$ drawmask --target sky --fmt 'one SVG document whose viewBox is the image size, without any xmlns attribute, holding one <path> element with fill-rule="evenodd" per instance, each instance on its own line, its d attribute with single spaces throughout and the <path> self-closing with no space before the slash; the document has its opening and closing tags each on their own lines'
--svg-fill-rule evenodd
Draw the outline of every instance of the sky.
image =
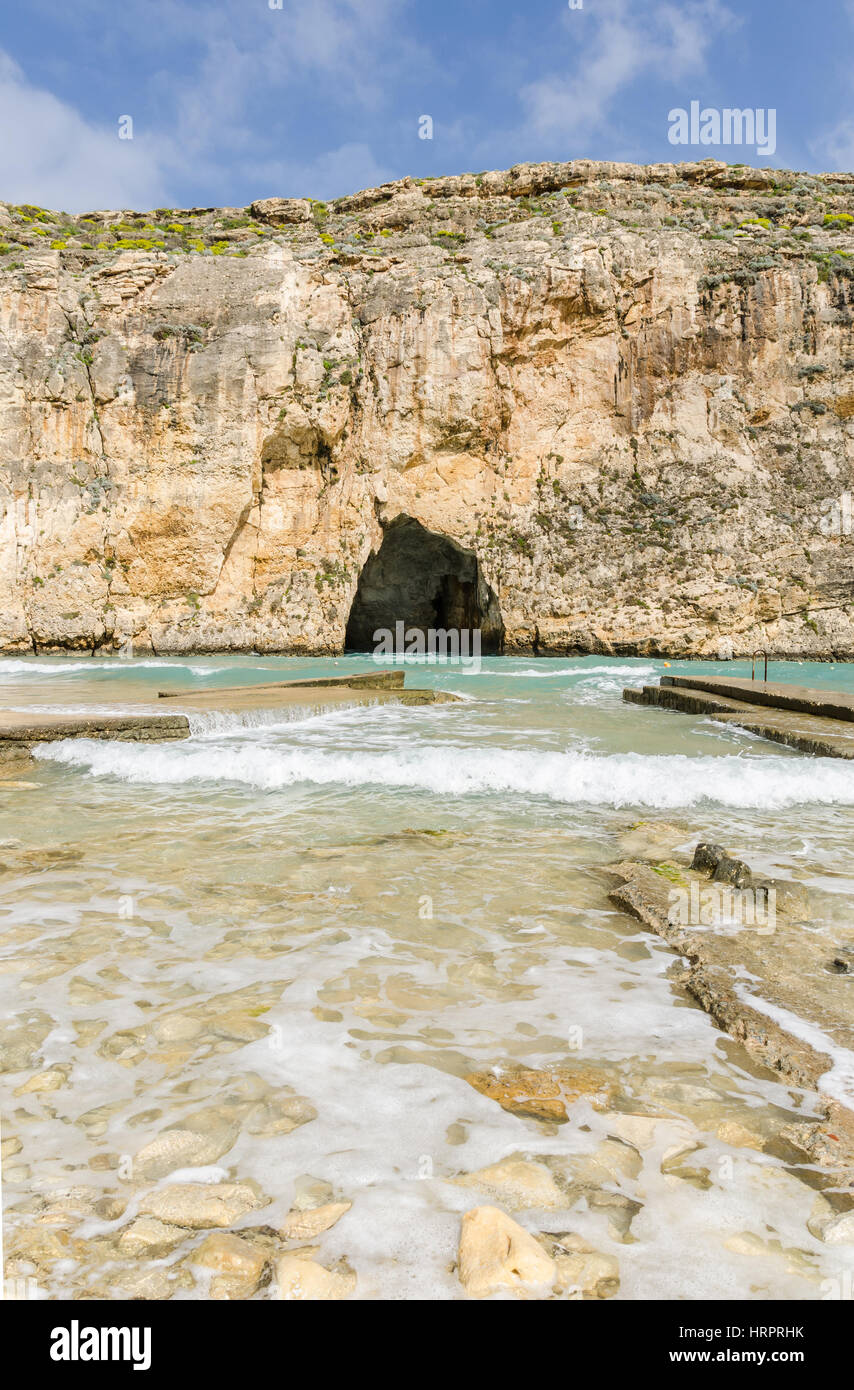
<svg viewBox="0 0 854 1390">
<path fill-rule="evenodd" d="M 505 168 L 519 162 L 589 157 L 646 163 L 711 157 L 812 171 L 854 168 L 854 0 L 206 0 L 29 0 L 15 7 L 8 0 L 0 24 L 0 199 L 73 212 L 112 207 L 244 206 L 253 199 L 272 195 L 329 198 L 409 174 L 418 177 Z M 670 143 L 671 111 L 702 108 L 776 111 L 776 150 L 763 156 L 751 149 Z"/>
</svg>

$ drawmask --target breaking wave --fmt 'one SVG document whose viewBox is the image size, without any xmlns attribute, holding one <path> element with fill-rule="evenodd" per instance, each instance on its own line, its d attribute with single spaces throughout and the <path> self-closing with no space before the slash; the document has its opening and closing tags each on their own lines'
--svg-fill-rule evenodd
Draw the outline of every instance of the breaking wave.
<svg viewBox="0 0 854 1390">
<path fill-rule="evenodd" d="M 707 803 L 739 808 L 779 809 L 801 805 L 854 805 L 854 780 L 847 765 L 831 759 L 798 760 L 779 757 L 652 755 L 633 753 L 542 752 L 420 744 L 394 751 L 334 751 L 255 740 L 209 741 L 196 738 L 180 744 L 145 745 L 91 740 L 70 740 L 40 746 L 37 758 L 134 784 L 165 785 L 228 783 L 269 792 L 299 784 L 417 790 L 448 797 L 496 794 L 546 798 L 557 803 L 676 809 Z"/>
<path fill-rule="evenodd" d="M 468 675 L 500 676 L 504 679 L 550 679 L 572 677 L 581 679 L 592 676 L 603 675 L 611 677 L 624 676 L 632 676 L 638 679 L 644 679 L 657 674 L 657 668 L 651 665 L 631 664 L 600 665 L 587 667 L 580 665 L 571 666 L 551 667 L 549 660 L 544 660 L 542 666 L 524 668 L 520 670 L 511 670 L 503 669 L 499 672 L 490 667 L 485 667 L 480 671 L 462 668 L 461 673 Z"/>
<path fill-rule="evenodd" d="M 29 676 L 42 674 L 52 676 L 109 671 L 126 674 L 142 669 L 154 669 L 158 670 L 177 669 L 193 675 L 208 676 L 234 669 L 227 666 L 202 666 L 183 661 L 168 660 L 159 658 L 146 659 L 92 658 L 77 661 L 40 659 L 24 660 L 14 659 L 0 659 L 0 682 L 10 676 Z M 263 666 L 256 669 L 268 669 Z"/>
</svg>

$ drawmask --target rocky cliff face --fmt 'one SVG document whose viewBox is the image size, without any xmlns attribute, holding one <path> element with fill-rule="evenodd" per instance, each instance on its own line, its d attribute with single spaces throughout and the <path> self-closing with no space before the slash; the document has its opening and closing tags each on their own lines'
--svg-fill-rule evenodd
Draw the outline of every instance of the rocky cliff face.
<svg viewBox="0 0 854 1390">
<path fill-rule="evenodd" d="M 240 650 L 339 652 L 366 564 L 363 616 L 383 616 L 382 576 L 400 575 L 395 555 L 370 562 L 385 541 L 406 536 L 411 574 L 421 575 L 417 537 L 426 531 L 422 577 L 436 618 L 485 616 L 508 650 L 730 656 L 764 646 L 775 653 L 854 656 L 854 551 L 851 498 L 854 445 L 854 175 L 816 177 L 706 163 L 642 167 L 581 161 L 422 181 L 407 179 L 328 204 L 270 198 L 247 209 L 194 209 L 68 217 L 28 206 L 0 209 L 0 651 L 115 648 L 132 639 L 136 651 Z M 392 619 L 406 600 L 389 579 L 386 612 Z"/>
</svg>

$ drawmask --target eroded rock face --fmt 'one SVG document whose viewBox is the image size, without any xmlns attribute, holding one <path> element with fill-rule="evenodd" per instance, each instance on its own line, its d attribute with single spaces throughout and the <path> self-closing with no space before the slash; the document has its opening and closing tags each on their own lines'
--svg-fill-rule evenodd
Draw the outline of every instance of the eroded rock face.
<svg viewBox="0 0 854 1390">
<path fill-rule="evenodd" d="M 0 651 L 115 648 L 132 639 L 137 651 L 247 650 L 331 653 L 342 649 L 360 575 L 394 523 L 420 526 L 464 551 L 450 605 L 491 594 L 505 650 L 730 656 L 763 647 L 776 654 L 854 655 L 851 479 L 854 402 L 851 250 L 854 176 L 729 169 L 719 162 L 641 167 L 576 161 L 425 181 L 406 179 L 327 204 L 271 198 L 243 208 L 65 215 L 9 207 L 0 268 Z"/>
</svg>

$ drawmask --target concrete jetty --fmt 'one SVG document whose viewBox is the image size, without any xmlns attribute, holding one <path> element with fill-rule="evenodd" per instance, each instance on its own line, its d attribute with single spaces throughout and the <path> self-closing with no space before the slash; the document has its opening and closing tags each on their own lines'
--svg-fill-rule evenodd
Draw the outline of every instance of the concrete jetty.
<svg viewBox="0 0 854 1390">
<path fill-rule="evenodd" d="M 39 712 L 0 710 L 0 763 L 27 758 L 35 744 L 71 738 L 110 739 L 142 741 L 159 741 L 189 737 L 189 722 L 186 715 L 140 713 L 110 716 L 79 714 L 74 715 L 53 713 L 48 709 Z"/>
<path fill-rule="evenodd" d="M 440 690 L 404 688 L 405 671 L 377 671 L 349 675 L 227 687 L 206 687 L 191 691 L 159 691 L 159 697 L 170 702 L 162 714 L 151 710 L 113 715 L 52 713 L 50 707 L 37 711 L 0 710 L 0 764 L 29 757 L 34 744 L 70 738 L 85 738 L 157 741 L 188 738 L 190 731 L 189 713 L 248 711 L 258 709 L 286 709 L 293 706 L 328 707 L 385 702 L 421 705 L 456 701 L 459 697 Z"/>
<path fill-rule="evenodd" d="M 813 755 L 854 759 L 854 697 L 841 692 L 819 690 L 792 684 L 727 677 L 673 677 L 663 676 L 659 685 L 624 689 L 623 698 L 628 702 L 696 714 L 704 714 L 719 722 L 729 723 L 763 737 Z"/>
<path fill-rule="evenodd" d="M 319 687 L 337 689 L 403 690 L 405 682 L 405 672 L 401 670 L 377 670 L 373 671 L 328 677 L 308 678 L 225 687 L 219 686 L 200 687 L 192 691 L 157 691 L 160 699 L 192 699 L 198 696 L 240 694 L 307 689 Z"/>
<path fill-rule="evenodd" d="M 379 670 L 371 672 L 224 687 L 203 687 L 190 691 L 158 691 L 159 699 L 170 700 L 170 705 L 200 711 L 270 708 L 287 708 L 294 705 L 324 705 L 391 702 L 418 705 L 455 702 L 460 698 L 447 692 L 432 689 L 404 688 L 405 672 L 401 670 Z"/>
</svg>

